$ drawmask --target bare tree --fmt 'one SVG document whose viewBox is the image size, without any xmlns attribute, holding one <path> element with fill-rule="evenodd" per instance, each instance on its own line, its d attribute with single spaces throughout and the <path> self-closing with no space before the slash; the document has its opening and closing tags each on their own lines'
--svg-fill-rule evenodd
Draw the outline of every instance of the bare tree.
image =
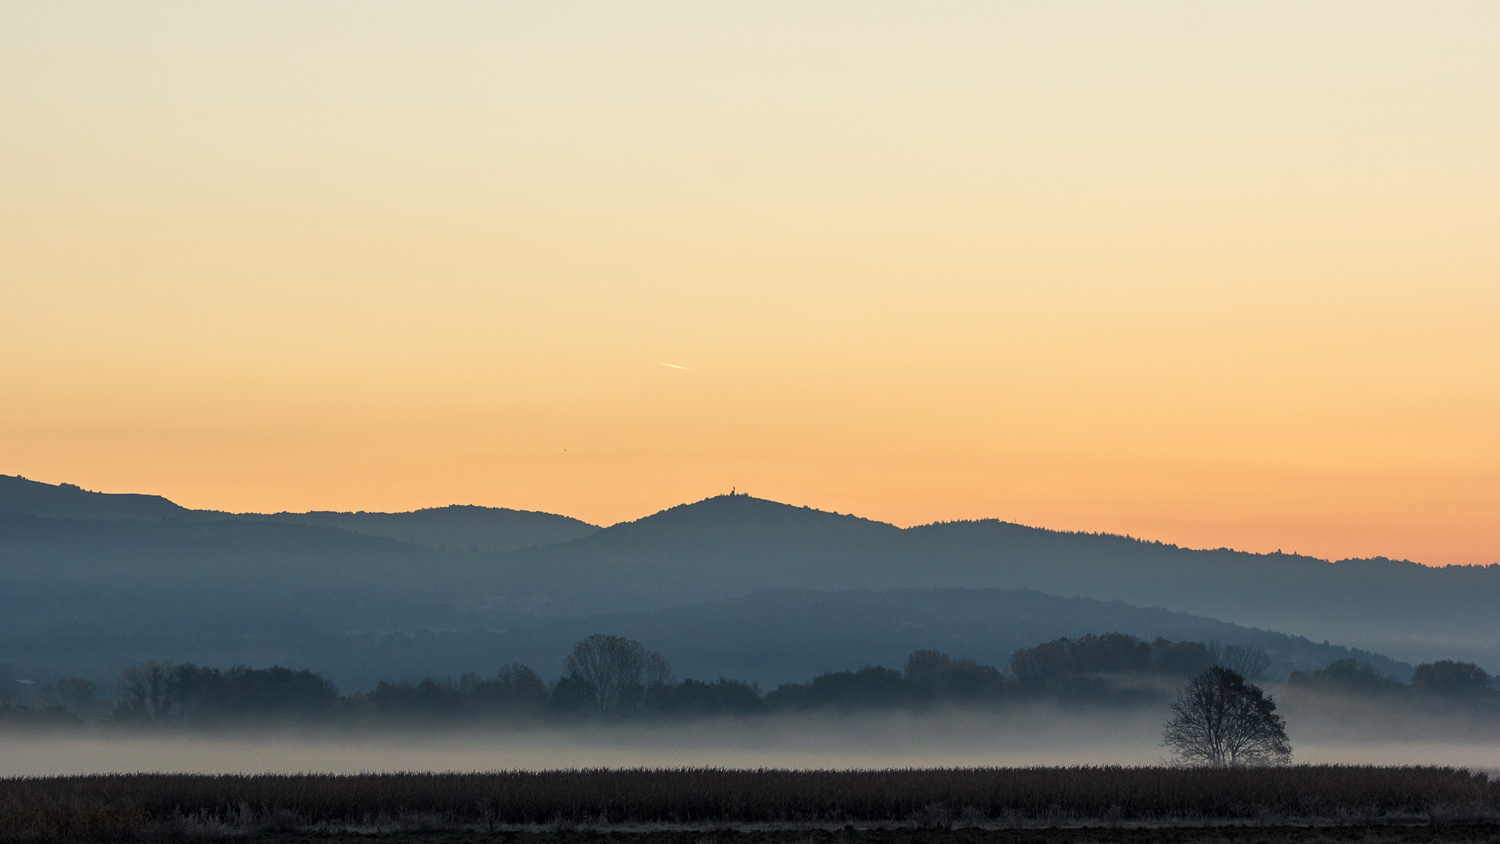
<svg viewBox="0 0 1500 844">
<path fill-rule="evenodd" d="M 564 670 L 570 678 L 583 682 L 591 689 L 594 705 L 600 712 L 611 712 L 642 696 L 652 686 L 673 682 L 673 672 L 669 662 L 658 653 L 637 642 L 623 637 L 594 634 L 576 645 L 574 652 L 565 659 Z"/>
<path fill-rule="evenodd" d="M 1241 675 L 1246 680 L 1255 684 L 1267 680 L 1271 659 L 1263 650 L 1239 644 L 1224 644 L 1212 641 L 1208 646 L 1208 651 L 1215 665 L 1221 666 Z"/>
<path fill-rule="evenodd" d="M 32 705 L 53 706 L 61 706 L 75 716 L 87 720 L 103 714 L 108 708 L 108 702 L 98 696 L 96 684 L 92 680 L 70 675 L 42 688 L 34 700 Z"/>
<path fill-rule="evenodd" d="M 1222 666 L 1214 666 L 1190 681 L 1171 708 L 1172 714 L 1165 727 L 1164 741 L 1184 762 L 1221 767 L 1288 763 L 1291 757 L 1291 745 L 1286 735 L 1284 719 L 1275 713 L 1275 704 L 1259 687 L 1246 682 L 1243 676 Z"/>
<path fill-rule="evenodd" d="M 130 719 L 159 721 L 171 714 L 179 700 L 179 684 L 177 680 L 177 670 L 171 662 L 159 663 L 152 659 L 137 665 L 126 666 L 118 680 L 116 692 L 117 704 L 117 715 Z"/>
</svg>

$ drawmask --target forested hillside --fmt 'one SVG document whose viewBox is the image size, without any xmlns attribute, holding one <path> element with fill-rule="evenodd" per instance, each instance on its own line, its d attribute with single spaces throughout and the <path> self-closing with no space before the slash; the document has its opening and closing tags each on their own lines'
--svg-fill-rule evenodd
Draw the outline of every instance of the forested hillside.
<svg viewBox="0 0 1500 844">
<path fill-rule="evenodd" d="M 471 671 L 505 650 L 535 660 L 609 616 L 613 628 L 662 642 L 684 664 L 722 665 L 766 682 L 862 661 L 877 663 L 925 646 L 994 659 L 1025 641 L 1118 629 L 1140 635 L 1245 640 L 1251 628 L 1287 634 L 1296 646 L 1259 643 L 1289 670 L 1318 668 L 1354 647 L 1410 663 L 1452 658 L 1500 667 L 1499 566 L 1434 568 L 1382 560 L 1330 562 L 1292 555 L 1193 550 L 1117 536 L 1061 533 L 994 521 L 936 524 L 902 530 L 888 524 L 737 495 L 712 498 L 600 530 L 564 517 L 455 507 L 407 514 L 290 514 L 318 524 L 288 523 L 282 517 L 188 511 L 153 496 L 113 496 L 7 478 L 0 481 L 0 502 L 6 507 L 76 515 L 70 519 L 0 511 L 0 629 L 10 674 L 44 659 L 101 672 L 127 659 L 165 658 L 315 665 L 356 683 L 397 670 L 428 673 Z M 461 541 L 487 531 L 490 546 L 512 546 L 553 535 L 576 538 L 501 552 Z M 366 535 L 381 530 L 421 542 Z"/>
<path fill-rule="evenodd" d="M 1057 532 L 996 521 L 933 524 L 903 530 L 887 524 L 741 496 L 720 496 L 612 527 L 576 541 L 518 551 L 507 558 L 507 581 L 520 593 L 534 595 L 559 609 L 603 610 L 624 604 L 658 607 L 731 597 L 766 588 L 1015 588 L 1171 609 L 1385 652 L 1413 662 L 1441 654 L 1500 666 L 1500 625 L 1495 624 L 1493 608 L 1500 605 L 1500 566 L 1436 568 L 1384 559 L 1331 562 L 1292 554 L 1253 554 L 1224 549 L 1204 551 L 1111 535 Z"/>
</svg>

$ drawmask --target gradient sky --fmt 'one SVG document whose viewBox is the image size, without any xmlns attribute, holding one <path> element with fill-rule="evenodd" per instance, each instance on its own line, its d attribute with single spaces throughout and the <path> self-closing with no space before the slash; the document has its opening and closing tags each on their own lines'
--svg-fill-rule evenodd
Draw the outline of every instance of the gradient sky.
<svg viewBox="0 0 1500 844">
<path fill-rule="evenodd" d="M 187 506 L 245 510 L 398 509 L 460 502 L 548 510 L 607 524 L 730 489 L 899 523 L 989 516 L 1060 529 L 1112 531 L 1189 545 L 1459 563 L 1500 562 L 1500 3 L 594 3 L 5 3 L 0 14 L 0 472 L 112 491 L 159 492 Z"/>
</svg>

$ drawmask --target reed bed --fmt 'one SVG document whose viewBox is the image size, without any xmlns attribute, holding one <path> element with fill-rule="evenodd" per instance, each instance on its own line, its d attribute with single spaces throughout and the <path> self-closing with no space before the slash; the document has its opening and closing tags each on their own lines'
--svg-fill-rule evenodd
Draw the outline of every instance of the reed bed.
<svg viewBox="0 0 1500 844">
<path fill-rule="evenodd" d="M 1415 822 L 1500 819 L 1500 784 L 1463 769 L 1424 767 L 1299 766 L 1216 770 L 1166 767 L 1004 768 L 831 771 L 700 769 L 337 775 L 111 775 L 0 780 L 0 838 L 98 840 L 151 837 L 167 830 L 210 836 L 307 829 L 491 829 L 532 825 L 666 824 L 671 825 L 883 824 L 940 825 L 959 823 L 1243 821 Z"/>
</svg>

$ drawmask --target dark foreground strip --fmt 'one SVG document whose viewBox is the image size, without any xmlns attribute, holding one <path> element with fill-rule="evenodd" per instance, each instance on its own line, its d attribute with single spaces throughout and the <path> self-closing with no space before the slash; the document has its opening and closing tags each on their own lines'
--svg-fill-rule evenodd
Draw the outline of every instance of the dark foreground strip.
<svg viewBox="0 0 1500 844">
<path fill-rule="evenodd" d="M 1095 828 L 1024 829 L 904 829 L 838 831 L 786 829 L 750 832 L 727 830 L 640 832 L 414 833 L 352 836 L 332 835 L 275 836 L 257 840 L 257 844 L 1158 844 L 1384 844 L 1475 844 L 1500 841 L 1500 824 L 1446 826 L 1322 826 Z"/>
<path fill-rule="evenodd" d="M 1097 823 L 1110 830 L 1116 825 L 1231 821 L 1264 825 L 1317 819 L 1346 825 L 1500 823 L 1500 784 L 1458 768 L 1299 766 L 1282 768 L 1214 770 L 1149 767 L 823 771 L 689 769 L 317 776 L 124 775 L 0 780 L 0 840 L 43 838 L 90 840 L 176 836 L 264 835 L 314 829 L 388 831 L 404 829 L 496 831 L 515 825 L 541 826 L 579 837 L 615 824 L 794 825 L 894 824 L 933 830 L 976 825 L 1040 826 Z"/>
</svg>

